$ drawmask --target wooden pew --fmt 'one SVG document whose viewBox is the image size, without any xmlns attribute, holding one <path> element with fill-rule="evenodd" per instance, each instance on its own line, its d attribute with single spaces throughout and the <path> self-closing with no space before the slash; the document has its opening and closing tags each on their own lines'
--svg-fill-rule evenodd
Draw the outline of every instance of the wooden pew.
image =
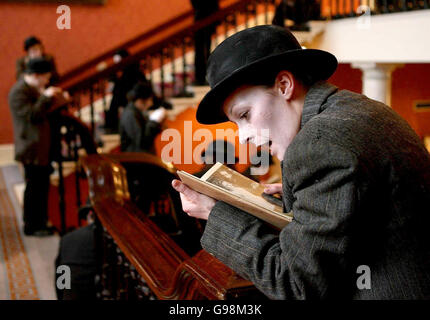
<svg viewBox="0 0 430 320">
<path fill-rule="evenodd" d="M 173 177 L 177 177 L 175 167 L 164 164 L 157 157 L 147 154 L 124 153 L 119 155 L 91 155 L 83 158 L 82 163 L 88 176 L 90 199 L 103 235 L 98 238 L 98 253 L 100 257 L 100 298 L 105 299 L 212 299 L 265 298 L 250 282 L 245 280 L 203 249 L 192 255 L 187 252 L 187 248 L 182 248 L 146 214 L 140 210 L 130 197 L 127 174 L 125 167 L 130 164 L 141 165 L 147 169 L 151 167 L 161 169 Z M 196 223 L 182 211 L 182 218 Z M 196 232 L 190 231 L 190 236 L 195 240 Z M 107 275 L 104 270 L 116 270 Z M 106 258 L 110 253 L 117 257 Z"/>
</svg>

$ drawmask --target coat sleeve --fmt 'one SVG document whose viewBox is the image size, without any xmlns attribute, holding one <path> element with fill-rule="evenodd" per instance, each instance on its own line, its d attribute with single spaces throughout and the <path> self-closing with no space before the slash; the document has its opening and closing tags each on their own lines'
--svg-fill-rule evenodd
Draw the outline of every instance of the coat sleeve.
<svg viewBox="0 0 430 320">
<path fill-rule="evenodd" d="M 154 144 L 154 140 L 157 135 L 161 130 L 161 128 L 160 124 L 156 122 L 151 120 L 147 120 L 143 129 L 144 131 L 142 134 L 142 138 L 140 144 L 143 150 L 150 150 L 153 144 Z"/>
<path fill-rule="evenodd" d="M 24 72 L 25 67 L 25 63 L 24 58 L 18 58 L 16 62 L 16 79 L 19 80 L 19 79 Z"/>
<path fill-rule="evenodd" d="M 134 149 L 137 147 L 135 146 L 140 146 L 142 142 L 143 136 L 143 130 L 144 128 L 141 123 L 133 112 L 128 112 L 124 111 L 123 115 L 121 116 L 125 118 L 121 120 L 124 124 L 122 127 L 125 132 L 125 136 L 129 138 L 127 139 L 130 144 L 132 140 L 133 141 L 132 145 Z M 138 151 L 134 150 L 132 151 Z"/>
<path fill-rule="evenodd" d="M 345 257 L 348 255 L 350 237 L 349 226 L 356 210 L 357 194 L 356 178 L 358 167 L 355 155 L 341 147 L 323 139 L 317 139 L 300 144 L 299 148 L 289 146 L 289 157 L 284 158 L 284 174 L 288 174 L 289 186 L 292 190 L 294 199 L 293 206 L 294 220 L 277 234 L 259 220 L 246 213 L 223 202 L 217 202 L 210 214 L 201 242 L 202 247 L 241 275 L 254 283 L 256 287 L 272 299 L 317 299 L 331 297 L 339 294 L 344 298 L 347 291 L 351 289 L 352 270 Z"/>
<path fill-rule="evenodd" d="M 14 110 L 15 114 L 19 117 L 27 119 L 27 121 L 34 123 L 39 123 L 45 121 L 49 112 L 49 110 L 52 104 L 52 98 L 42 95 L 40 95 L 38 99 L 34 101 L 27 95 L 23 92 L 19 92 L 15 91 L 9 95 L 9 103 L 10 107 Z"/>
</svg>

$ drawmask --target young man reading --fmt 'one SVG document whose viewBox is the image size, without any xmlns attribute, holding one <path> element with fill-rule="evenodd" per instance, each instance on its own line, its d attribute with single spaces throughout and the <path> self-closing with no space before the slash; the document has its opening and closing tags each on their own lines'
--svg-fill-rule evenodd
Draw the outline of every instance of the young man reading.
<svg viewBox="0 0 430 320">
<path fill-rule="evenodd" d="M 430 221 L 429 209 L 430 189 L 430 157 L 422 142 L 405 121 L 387 106 L 362 95 L 339 89 L 326 81 L 337 67 L 336 57 L 327 52 L 302 48 L 292 34 L 285 29 L 273 26 L 258 26 L 238 33 L 227 39 L 217 47 L 210 57 L 207 74 L 211 89 L 200 104 L 197 113 L 197 120 L 205 125 L 229 120 L 238 124 L 240 143 L 270 144 L 271 154 L 282 160 L 282 186 L 267 186 L 268 193 L 282 190 L 285 209 L 293 211 L 294 220 L 280 231 L 276 232 L 258 219 L 236 208 L 198 193 L 176 180 L 171 183 L 181 194 L 183 208 L 190 216 L 208 220 L 201 242 L 203 248 L 240 274 L 253 282 L 258 289 L 272 299 L 430 299 L 430 234 L 427 229 Z M 268 136 L 259 135 L 260 129 L 270 129 Z M 368 273 L 366 280 L 360 277 L 363 269 Z"/>
</svg>

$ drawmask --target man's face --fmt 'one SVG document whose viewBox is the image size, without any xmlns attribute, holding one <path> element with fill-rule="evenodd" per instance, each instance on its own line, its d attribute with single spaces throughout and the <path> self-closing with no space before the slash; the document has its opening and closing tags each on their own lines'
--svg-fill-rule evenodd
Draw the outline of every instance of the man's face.
<svg viewBox="0 0 430 320">
<path fill-rule="evenodd" d="M 224 102 L 223 109 L 229 120 L 234 122 L 238 125 L 240 143 L 245 143 L 250 142 L 258 146 L 269 142 L 270 153 L 282 161 L 287 148 L 298 132 L 300 127 L 301 114 L 295 111 L 291 104 L 273 87 L 269 88 L 264 86 L 242 86 L 233 92 Z"/>
<path fill-rule="evenodd" d="M 137 108 L 141 111 L 143 112 L 147 110 L 152 106 L 153 102 L 152 101 L 152 97 L 144 99 L 140 98 L 136 100 L 135 101 L 134 103 Z"/>
<path fill-rule="evenodd" d="M 43 53 L 43 48 L 41 44 L 37 44 L 32 46 L 28 49 L 28 55 L 31 59 L 33 58 L 42 57 Z"/>
<path fill-rule="evenodd" d="M 34 85 L 39 88 L 45 88 L 49 83 L 51 75 L 51 73 L 47 72 L 49 73 L 39 74 L 33 74 L 32 77 L 34 80 Z"/>
</svg>

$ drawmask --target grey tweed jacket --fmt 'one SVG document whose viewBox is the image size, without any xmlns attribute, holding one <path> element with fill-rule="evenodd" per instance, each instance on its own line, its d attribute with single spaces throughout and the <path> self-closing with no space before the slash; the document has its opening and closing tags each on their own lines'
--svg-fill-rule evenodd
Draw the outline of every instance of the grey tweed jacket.
<svg viewBox="0 0 430 320">
<path fill-rule="evenodd" d="M 217 202 L 210 214 L 201 242 L 202 247 L 244 277 L 250 280 L 267 296 L 274 299 L 430 299 L 430 164 L 430 156 L 420 140 L 406 122 L 387 106 L 361 95 L 337 88 L 324 81 L 313 86 L 306 95 L 300 131 L 287 149 L 282 163 L 284 204 L 287 210 L 293 209 L 294 220 L 279 233 L 254 217 L 223 202 Z"/>
</svg>

